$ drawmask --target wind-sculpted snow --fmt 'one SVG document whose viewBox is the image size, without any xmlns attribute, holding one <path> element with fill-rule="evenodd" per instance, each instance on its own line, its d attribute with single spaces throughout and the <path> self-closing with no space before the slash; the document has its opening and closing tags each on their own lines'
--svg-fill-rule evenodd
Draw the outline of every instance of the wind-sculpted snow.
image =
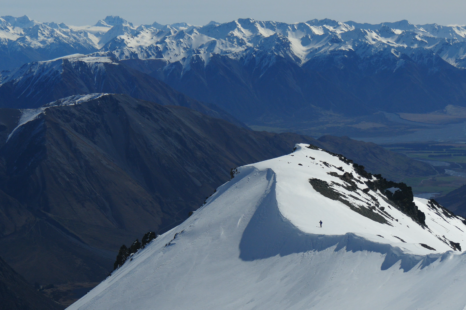
<svg viewBox="0 0 466 310">
<path fill-rule="evenodd" d="M 269 185 L 267 190 L 244 232 L 239 245 L 241 259 L 247 261 L 270 258 L 279 255 L 280 257 L 313 251 L 323 251 L 332 247 L 337 251 L 344 248 L 349 252 L 366 251 L 379 253 L 386 256 L 381 266 L 382 271 L 388 269 L 400 261 L 400 268 L 406 271 L 410 270 L 420 262 L 422 266 L 426 266 L 440 257 L 437 253 L 426 256 L 418 255 L 404 255 L 401 249 L 388 244 L 370 241 L 351 232 L 341 235 L 304 234 L 291 222 L 283 216 L 279 209 L 276 194 L 276 183 L 275 175 L 272 170 L 267 170 L 267 178 Z M 335 225 L 335 221 L 329 221 L 328 225 Z M 318 223 L 312 222 L 315 226 L 320 228 Z M 339 215 L 335 212 L 334 219 Z"/>
<path fill-rule="evenodd" d="M 356 208 L 369 207 L 365 196 L 358 197 L 359 189 L 367 190 L 363 182 L 368 182 L 359 168 L 344 158 L 301 144 L 293 154 L 234 169 L 234 178 L 219 188 L 188 220 L 156 239 L 143 250 L 137 253 L 102 283 L 68 309 L 342 309 L 463 309 L 466 301 L 461 291 L 466 282 L 466 257 L 459 250 L 455 251 L 438 237 L 455 239 L 464 249 L 465 244 L 462 219 L 423 199 L 415 199 L 416 206 L 427 216 L 424 227 L 405 214 L 380 191 L 366 190 L 379 204 L 373 212 L 386 213 L 387 223 L 381 223 L 355 211 L 346 204 L 326 197 L 314 189 L 308 179 L 317 178 L 330 182 L 335 190 L 346 197 L 350 192 L 357 198 L 345 197 Z M 355 187 L 343 178 L 328 174 L 336 171 L 352 173 Z M 370 180 L 374 182 L 378 177 L 370 176 Z"/>
<path fill-rule="evenodd" d="M 462 218 L 454 216 L 449 217 L 428 206 L 428 201 L 418 198 L 414 201 L 418 209 L 425 214 L 426 228 L 403 212 L 399 206 L 378 189 L 373 190 L 369 182 L 373 182 L 376 177 L 372 176 L 368 179 L 358 173 L 351 162 L 344 162 L 339 157 L 321 150 L 307 150 L 300 144 L 297 151 L 287 156 L 260 163 L 254 164 L 255 168 L 261 170 L 271 169 L 276 180 L 271 187 L 272 196 L 266 204 L 268 215 L 272 205 L 276 204 L 279 212 L 284 219 L 290 222 L 300 231 L 310 234 L 320 234 L 324 231 L 328 235 L 344 235 L 348 233 L 353 233 L 374 242 L 391 244 L 399 247 L 407 253 L 424 254 L 443 252 L 453 249 L 450 241 L 466 245 L 464 232 L 466 228 Z M 341 199 L 330 198 L 310 184 L 309 180 L 319 180 L 327 185 L 329 190 Z M 435 249 L 435 252 L 426 248 L 420 244 L 425 244 Z M 324 230 L 319 227 L 318 223 L 321 219 L 324 224 Z M 258 215 L 262 219 L 258 222 L 263 223 L 263 218 Z M 246 243 L 252 239 L 246 238 Z M 256 212 L 260 213 L 259 208 Z"/>
</svg>

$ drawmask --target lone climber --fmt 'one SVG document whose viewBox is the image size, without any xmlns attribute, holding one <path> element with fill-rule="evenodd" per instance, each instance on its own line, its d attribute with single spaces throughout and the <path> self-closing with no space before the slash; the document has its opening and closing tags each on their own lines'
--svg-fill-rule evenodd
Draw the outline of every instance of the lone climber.
<svg viewBox="0 0 466 310">
<path fill-rule="evenodd" d="M 321 229 L 322 227 L 322 223 L 323 223 L 320 219 L 320 223 L 319 221 L 320 225 Z"/>
</svg>

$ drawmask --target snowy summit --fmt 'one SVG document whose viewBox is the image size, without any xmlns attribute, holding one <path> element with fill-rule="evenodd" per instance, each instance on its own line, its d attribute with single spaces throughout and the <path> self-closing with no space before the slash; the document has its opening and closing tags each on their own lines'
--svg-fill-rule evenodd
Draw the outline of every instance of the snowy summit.
<svg viewBox="0 0 466 310">
<path fill-rule="evenodd" d="M 102 283 L 68 309 L 342 309 L 463 309 L 466 303 L 462 288 L 466 281 L 466 258 L 462 251 L 466 248 L 464 219 L 454 215 L 433 201 L 413 197 L 410 188 L 367 173 L 364 168 L 339 155 L 333 154 L 309 145 L 299 144 L 292 154 L 231 170 L 233 179 L 220 187 L 188 220 L 156 239 L 145 249 L 137 253 Z"/>
</svg>

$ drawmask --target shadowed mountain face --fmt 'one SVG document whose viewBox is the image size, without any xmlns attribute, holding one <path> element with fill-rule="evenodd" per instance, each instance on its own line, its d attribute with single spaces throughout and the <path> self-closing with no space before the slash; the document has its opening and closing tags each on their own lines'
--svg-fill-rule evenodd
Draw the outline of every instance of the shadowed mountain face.
<svg viewBox="0 0 466 310">
<path fill-rule="evenodd" d="M 0 253 L 14 268 L 31 282 L 58 283 L 65 281 L 100 281 L 111 269 L 116 251 L 122 243 L 128 243 L 149 230 L 163 232 L 184 220 L 190 211 L 199 207 L 218 185 L 228 180 L 230 168 L 284 154 L 300 141 L 312 142 L 314 139 L 292 134 L 277 134 L 254 132 L 182 107 L 164 106 L 119 95 L 107 95 L 95 100 L 77 105 L 51 107 L 18 128 L 10 135 L 19 117 L 18 111 L 11 109 L 2 110 L 3 139 L 8 141 L 1 147 L 0 191 L 2 228 L 0 242 Z"/>
<path fill-rule="evenodd" d="M 382 172 L 381 163 L 396 166 L 386 170 L 391 173 L 387 177 L 395 179 L 401 174 L 420 175 L 428 173 L 429 165 L 416 165 L 413 160 L 392 153 L 370 143 L 357 142 L 346 138 L 325 137 L 319 140 L 295 134 L 280 134 L 252 131 L 184 107 L 160 105 L 122 95 L 103 95 L 75 105 L 58 105 L 32 110 L 0 109 L 0 255 L 29 281 L 47 284 L 100 282 L 112 268 L 116 252 L 122 243 L 128 244 L 149 230 L 162 233 L 186 219 L 190 211 L 197 209 L 215 188 L 230 179 L 230 168 L 286 154 L 299 142 L 310 143 L 361 161 L 372 172 Z M 362 152 L 367 156 L 357 157 Z"/>
<path fill-rule="evenodd" d="M 120 93 L 129 95 L 135 98 L 155 102 L 162 105 L 175 105 L 188 107 L 210 116 L 225 119 L 241 126 L 243 125 L 230 115 L 214 105 L 199 102 L 173 89 L 164 83 L 141 72 L 120 64 L 107 57 L 80 57 L 69 58 L 26 64 L 9 75 L 0 87 L 0 107 L 15 108 L 35 108 L 65 97 L 93 93 Z"/>
<path fill-rule="evenodd" d="M 463 186 L 454 190 L 446 195 L 442 197 L 437 198 L 436 200 L 451 211 L 461 216 L 466 217 L 466 186 L 463 185 Z"/>
<path fill-rule="evenodd" d="M 16 272 L 4 261 L 0 257 L 0 309 L 5 310 L 49 310 L 62 309 L 62 307 L 47 298 L 35 290 L 31 284 L 27 283 L 25 279 Z"/>
<path fill-rule="evenodd" d="M 423 113 L 442 109 L 449 104 L 464 106 L 466 98 L 466 72 L 451 65 L 439 57 L 426 52 L 421 61 L 415 57 L 404 54 L 399 57 L 385 53 L 374 54 L 363 58 L 352 51 L 339 51 L 320 57 L 313 58 L 301 66 L 289 59 L 277 56 L 271 63 L 261 63 L 261 59 L 258 55 L 256 62 L 230 58 L 214 54 L 207 65 L 194 56 L 188 72 L 183 71 L 183 66 L 179 63 L 166 64 L 163 60 L 125 60 L 124 63 L 159 79 L 176 89 L 198 100 L 214 103 L 241 120 L 249 124 L 275 127 L 298 128 L 299 124 L 325 117 L 329 112 L 351 117 L 371 114 L 377 111 Z"/>
</svg>

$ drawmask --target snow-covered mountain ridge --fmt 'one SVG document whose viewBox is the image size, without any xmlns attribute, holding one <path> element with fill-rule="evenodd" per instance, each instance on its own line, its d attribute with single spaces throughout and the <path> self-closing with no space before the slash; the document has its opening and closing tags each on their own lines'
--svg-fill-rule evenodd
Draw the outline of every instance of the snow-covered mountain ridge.
<svg viewBox="0 0 466 310">
<path fill-rule="evenodd" d="M 12 81 L 16 84 L 21 83 L 21 81 L 34 77 L 34 80 L 46 79 L 50 79 L 52 75 L 59 75 L 63 73 L 63 65 L 65 62 L 73 66 L 84 65 L 88 66 L 93 72 L 97 70 L 103 70 L 103 64 L 110 64 L 117 65 L 119 64 L 109 57 L 95 57 L 79 54 L 72 54 L 72 55 L 61 57 L 55 59 L 30 63 L 22 66 L 6 74 L 0 74 L 0 85 Z"/>
<path fill-rule="evenodd" d="M 3 16 L 0 19 L 0 53 L 3 57 L 0 61 L 0 70 L 10 70 L 29 62 L 47 60 L 78 53 L 85 54 L 95 52 L 111 40 L 120 35 L 127 34 L 132 34 L 137 32 L 136 27 L 131 23 L 118 16 L 108 16 L 104 19 L 91 26 L 74 26 L 63 23 L 47 22 L 40 22 L 30 19 L 26 16 L 19 17 Z M 184 24 L 175 24 L 169 27 L 176 29 L 183 28 Z M 154 22 L 153 27 L 162 26 Z"/>
<path fill-rule="evenodd" d="M 466 299 L 460 292 L 466 273 L 466 258 L 460 249 L 465 247 L 463 218 L 455 216 L 433 202 L 415 198 L 415 209 L 426 217 L 413 216 L 388 197 L 396 198 L 381 192 L 383 179 L 365 173 L 362 168 L 339 156 L 300 143 L 292 154 L 232 170 L 234 178 L 222 186 L 185 222 L 159 237 L 69 309 L 131 309 L 331 309 L 343 306 L 347 309 L 463 309 Z"/>
<path fill-rule="evenodd" d="M 277 206 L 281 216 L 302 232 L 309 234 L 342 235 L 351 233 L 375 242 L 395 245 L 405 252 L 423 255 L 461 249 L 461 243 L 466 247 L 465 238 L 466 225 L 463 218 L 455 216 L 432 201 L 414 198 L 409 188 L 404 188 L 402 184 L 388 182 L 380 176 L 374 176 L 364 171 L 363 167 L 353 163 L 342 156 L 333 154 L 314 147 L 301 144 L 293 154 L 240 168 L 236 171 L 237 175 L 244 173 L 254 175 L 255 171 L 266 171 L 274 184 Z M 322 229 L 316 224 L 321 220 L 325 223 Z M 452 244 L 460 244 L 459 248 Z"/>
<path fill-rule="evenodd" d="M 114 54 L 118 59 L 164 59 L 167 63 L 182 62 L 187 65 L 195 55 L 207 64 L 212 55 L 224 55 L 247 62 L 270 55 L 288 58 L 301 65 L 314 58 L 338 51 L 354 51 L 363 58 L 382 52 L 399 56 L 403 54 L 418 54 L 422 51 L 437 54 L 452 65 L 462 68 L 466 66 L 466 26 L 455 25 L 445 26 L 435 24 L 413 25 L 405 21 L 376 24 L 345 23 L 327 19 L 290 24 L 270 21 L 258 21 L 251 19 L 240 19 L 226 23 L 212 22 L 203 26 L 197 26 L 181 23 L 166 25 L 154 24 L 136 26 L 118 16 L 109 16 L 93 26 L 70 26 L 63 23 L 42 23 L 31 20 L 25 16 L 18 18 L 3 15 L 0 19 L 0 50 L 8 48 L 19 51 L 32 50 L 37 52 L 47 50 L 57 57 L 75 53 L 90 53 L 98 51 Z M 25 62 L 50 59 L 36 54 L 36 58 Z M 12 69 L 3 64 L 0 68 Z M 273 58 L 268 57 L 267 62 L 273 62 Z"/>
<path fill-rule="evenodd" d="M 266 22 L 249 19 L 240 19 L 227 23 L 213 23 L 203 26 L 191 26 L 184 28 L 141 26 L 134 32 L 125 33 L 108 42 L 101 50 L 112 53 L 119 59 L 163 59 L 169 63 L 178 62 L 189 63 L 192 57 L 197 56 L 207 64 L 212 55 L 225 55 L 233 59 L 242 59 L 247 62 L 264 58 L 267 54 L 268 62 L 273 62 L 273 55 L 291 59 L 301 66 L 311 59 L 340 51 L 354 51 L 361 57 L 366 57 L 379 53 L 388 53 L 399 57 L 403 54 L 435 53 L 454 66 L 463 68 L 466 64 L 465 57 L 466 26 L 442 26 L 434 24 L 422 25 L 412 25 L 405 21 L 394 23 L 385 23 L 376 25 L 360 24 L 352 22 L 344 23 L 331 20 L 312 20 L 307 22 L 291 24 L 276 22 Z"/>
<path fill-rule="evenodd" d="M 46 60 L 78 53 L 86 54 L 94 52 L 98 50 L 100 37 L 110 29 L 110 27 L 69 27 L 63 23 L 59 24 L 53 23 L 40 23 L 30 19 L 26 16 L 17 18 L 9 16 L 4 16 L 0 18 L 0 55 L 2 56 L 0 62 L 0 70 L 10 70 L 14 68 L 33 61 Z"/>
<path fill-rule="evenodd" d="M 92 72 L 96 72 L 98 70 L 105 70 L 103 64 L 109 64 L 118 65 L 118 63 L 108 57 L 95 57 L 79 54 L 74 54 L 68 56 L 60 57 L 56 59 L 36 62 L 24 65 L 4 75 L 0 74 L 0 85 L 10 82 L 13 82 L 15 86 L 20 87 L 22 82 L 27 80 L 28 82 L 33 81 L 32 84 L 25 85 L 25 90 L 33 87 L 35 82 L 40 82 L 44 79 L 54 79 L 63 73 L 63 67 L 65 62 L 72 66 L 87 66 Z"/>
<path fill-rule="evenodd" d="M 395 113 L 428 113 L 442 109 L 448 105 L 463 106 L 466 98 L 465 79 L 465 26 L 412 25 L 405 21 L 375 25 L 336 22 L 331 20 L 313 20 L 302 23 L 291 24 L 240 19 L 222 24 L 213 22 L 201 27 L 185 24 L 162 25 L 158 24 L 135 26 L 120 17 L 109 17 L 90 27 L 75 27 L 63 25 L 41 24 L 25 19 L 20 22 L 4 19 L 10 28 L 26 30 L 15 25 L 45 27 L 49 33 L 91 33 L 95 38 L 92 49 L 81 49 L 78 45 L 64 42 L 68 49 L 50 45 L 32 51 L 34 45 L 24 45 L 13 54 L 4 49 L 5 57 L 0 57 L 0 68 L 10 68 L 0 74 L 0 99 L 3 107 L 38 107 L 37 100 L 47 95 L 39 85 L 49 85 L 58 80 L 85 79 L 84 85 L 95 84 L 87 92 L 122 92 L 116 88 L 102 88 L 109 85 L 109 75 L 102 70 L 120 71 L 122 78 L 114 79 L 118 87 L 133 89 L 125 76 L 131 68 L 131 76 L 144 74 L 167 84 L 174 89 L 196 100 L 216 105 L 241 121 L 252 126 L 264 126 L 286 131 L 308 128 L 308 120 L 325 119 L 329 114 L 347 117 L 371 115 L 380 111 Z M 63 87 L 68 89 L 71 84 L 67 82 L 54 88 L 57 95 L 41 100 L 41 104 L 74 94 L 84 94 L 87 90 L 77 92 L 61 91 Z M 317 135 L 330 132 L 312 129 L 310 134 Z M 22 40 L 4 40 L 9 44 L 16 44 Z M 137 77 L 138 85 L 149 85 Z M 27 79 L 20 76 L 21 72 L 27 75 Z M 37 61 L 30 62 L 32 54 Z M 61 58 L 52 63 L 47 60 Z M 147 100 L 148 96 L 136 98 Z M 29 78 L 33 72 L 34 79 Z"/>
</svg>

